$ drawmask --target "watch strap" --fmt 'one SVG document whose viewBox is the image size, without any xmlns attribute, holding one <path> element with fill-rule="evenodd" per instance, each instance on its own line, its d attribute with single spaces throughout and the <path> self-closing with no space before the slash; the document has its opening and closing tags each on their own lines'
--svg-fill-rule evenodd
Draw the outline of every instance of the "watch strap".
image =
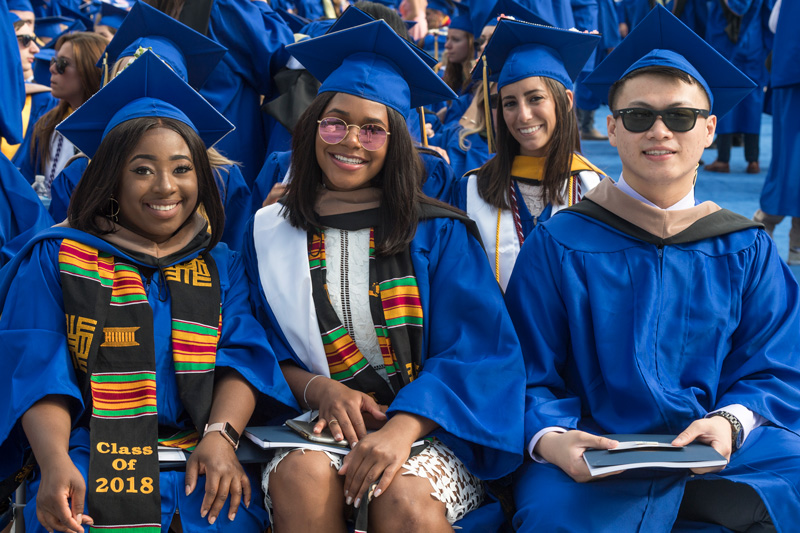
<svg viewBox="0 0 800 533">
<path fill-rule="evenodd" d="M 206 424 L 203 435 L 204 438 L 209 432 L 220 432 L 223 437 L 230 443 L 234 450 L 238 450 L 239 440 L 239 435 L 230 423 L 226 422 L 220 422 L 212 424 Z"/>
<path fill-rule="evenodd" d="M 719 416 L 726 419 L 731 425 L 732 451 L 738 450 L 740 438 L 742 434 L 743 428 L 742 424 L 736 416 L 726 411 L 718 411 L 709 415 L 709 417 Z"/>
</svg>

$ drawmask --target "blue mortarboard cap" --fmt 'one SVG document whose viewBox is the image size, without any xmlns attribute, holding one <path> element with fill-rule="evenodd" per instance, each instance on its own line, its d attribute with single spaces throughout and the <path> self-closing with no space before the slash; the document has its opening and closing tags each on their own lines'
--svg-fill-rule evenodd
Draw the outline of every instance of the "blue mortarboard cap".
<svg viewBox="0 0 800 533">
<path fill-rule="evenodd" d="M 403 21 L 406 26 L 407 32 L 417 24 L 417 21 L 413 20 L 405 20 Z"/>
<path fill-rule="evenodd" d="M 81 22 L 87 30 L 93 29 L 94 25 L 93 20 L 81 12 L 72 9 L 64 5 L 59 5 L 60 15 L 76 20 L 80 20 Z"/>
<path fill-rule="evenodd" d="M 43 48 L 34 57 L 33 69 L 34 81 L 39 84 L 44 85 L 49 87 L 51 74 L 50 71 L 50 62 L 52 58 L 56 56 L 57 52 L 54 48 Z"/>
<path fill-rule="evenodd" d="M 456 13 L 451 19 L 449 29 L 458 29 L 474 35 L 475 33 L 472 21 L 470 7 L 464 2 L 456 4 Z"/>
<path fill-rule="evenodd" d="M 514 0 L 498 0 L 493 5 L 491 1 L 480 2 L 472 6 L 471 13 L 473 29 L 473 35 L 479 35 L 485 25 L 496 25 L 496 18 L 501 15 L 512 17 L 516 20 L 536 24 L 547 26 L 552 26 L 553 22 L 544 19 Z"/>
<path fill-rule="evenodd" d="M 367 13 L 352 5 L 350 5 L 326 32 L 330 33 L 347 29 L 375 21 L 376 19 Z M 412 49 L 428 66 L 432 68 L 436 66 L 438 61 L 420 48 L 413 46 Z"/>
<path fill-rule="evenodd" d="M 32 4 L 30 0 L 7 0 L 8 11 L 20 11 L 33 12 L 33 8 Z"/>
<path fill-rule="evenodd" d="M 498 82 L 498 88 L 532 76 L 548 77 L 556 80 L 569 89 L 600 40 L 600 36 L 585 33 L 503 19 L 499 23 L 473 73 L 473 78 L 480 79 L 485 61 L 490 79 Z"/>
<path fill-rule="evenodd" d="M 427 8 L 437 10 L 442 12 L 449 16 L 451 16 L 455 13 L 455 9 L 453 3 L 446 0 L 428 0 L 427 4 Z"/>
<path fill-rule="evenodd" d="M 117 6 L 107 2 L 101 2 L 101 6 L 99 12 L 100 15 L 99 24 L 111 27 L 118 30 L 128 14 L 128 10 Z"/>
<path fill-rule="evenodd" d="M 104 52 L 108 55 L 109 67 L 122 56 L 133 56 L 139 47 L 152 49 L 154 53 L 168 64 L 173 70 L 193 87 L 200 88 L 227 51 L 224 47 L 185 25 L 143 2 L 138 2 L 130 11 Z M 102 64 L 102 59 L 97 66 Z"/>
<path fill-rule="evenodd" d="M 310 19 L 291 13 L 280 7 L 275 7 L 274 10 L 286 23 L 292 31 L 294 33 L 301 33 L 301 29 L 311 22 Z"/>
<path fill-rule="evenodd" d="M 53 38 L 50 42 L 41 47 L 40 46 L 41 50 L 54 49 L 56 44 L 61 36 L 72 33 L 86 31 L 86 28 L 80 20 L 72 20 L 69 24 L 66 30 L 61 33 Z"/>
<path fill-rule="evenodd" d="M 73 22 L 73 19 L 62 16 L 53 16 L 51 17 L 47 17 L 37 18 L 35 22 L 35 27 L 37 36 L 44 37 L 55 38 L 61 35 L 68 25 Z"/>
<path fill-rule="evenodd" d="M 718 116 L 723 116 L 743 98 L 755 88 L 756 84 L 666 9 L 658 4 L 631 32 L 622 42 L 583 82 L 588 87 L 605 102 L 611 85 L 634 70 L 649 66 L 663 66 L 675 68 L 691 75 L 703 86 L 711 100 L 712 112 Z"/>
<path fill-rule="evenodd" d="M 10 11 L 8 15 L 9 17 L 10 23 L 13 24 L 21 20 L 19 16 L 18 16 L 14 13 L 10 13 Z"/>
<path fill-rule="evenodd" d="M 319 92 L 342 92 L 381 103 L 394 109 L 407 118 L 410 109 L 455 98 L 455 94 L 421 58 L 409 43 L 395 33 L 385 21 L 378 20 L 356 27 L 331 33 L 287 46 L 287 51 L 291 54 L 322 83 Z"/>
<path fill-rule="evenodd" d="M 88 100 L 56 128 L 89 157 L 93 157 L 102 140 L 109 131 L 122 122 L 141 117 L 165 117 L 177 119 L 193 128 L 209 148 L 233 129 L 233 125 L 190 86 L 178 76 L 152 52 L 148 51 Z"/>
</svg>

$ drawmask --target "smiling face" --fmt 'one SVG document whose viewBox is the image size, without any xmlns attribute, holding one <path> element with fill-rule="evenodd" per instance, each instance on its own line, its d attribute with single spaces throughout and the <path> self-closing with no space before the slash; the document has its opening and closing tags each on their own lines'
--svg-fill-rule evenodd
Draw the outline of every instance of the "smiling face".
<svg viewBox="0 0 800 533">
<path fill-rule="evenodd" d="M 465 63 L 470 57 L 472 50 L 471 41 L 467 32 L 459 29 L 452 28 L 448 30 L 445 46 L 448 63 Z"/>
<path fill-rule="evenodd" d="M 65 100 L 70 103 L 70 105 L 74 110 L 83 103 L 83 89 L 79 73 L 77 67 L 72 43 L 67 40 L 58 51 L 56 57 L 66 59 L 67 65 L 63 74 L 59 74 L 55 65 L 50 65 L 52 95 L 57 98 Z"/>
<path fill-rule="evenodd" d="M 159 127 L 149 130 L 141 137 L 124 166 L 116 196 L 119 203 L 119 218 L 121 225 L 156 243 L 161 243 L 173 236 L 195 210 L 198 202 L 198 180 L 189 148 L 181 135 L 170 129 Z"/>
<path fill-rule="evenodd" d="M 665 208 L 675 204 L 688 193 L 693 185 L 697 166 L 704 150 L 712 142 L 716 125 L 716 117 L 712 115 L 707 118 L 699 116 L 693 129 L 687 132 L 672 132 L 659 117 L 648 131 L 637 133 L 626 130 L 620 118 L 615 119 L 610 114 L 607 118 L 609 142 L 618 149 L 623 168 L 623 176 L 626 182 L 638 192 L 658 205 Z M 709 101 L 700 84 L 689 84 L 675 78 L 651 74 L 643 74 L 626 81 L 618 91 L 612 103 L 614 110 L 635 107 L 653 109 L 664 109 L 672 107 L 686 107 L 702 109 L 709 109 Z"/>
<path fill-rule="evenodd" d="M 501 89 L 500 104 L 503 114 L 503 118 L 511 134 L 520 145 L 520 155 L 541 157 L 547 155 L 548 145 L 555 131 L 557 123 L 556 103 L 551 92 L 541 77 L 529 77 L 505 86 Z M 572 91 L 566 90 L 567 98 L 571 111 L 573 98 Z"/>
<path fill-rule="evenodd" d="M 369 186 L 370 182 L 382 169 L 385 161 L 391 135 L 387 139 L 385 144 L 377 150 L 369 151 L 363 148 L 358 139 L 358 128 L 350 127 L 344 140 L 337 144 L 326 144 L 317 133 L 315 144 L 315 150 L 317 161 L 322 171 L 324 184 L 328 189 L 340 191 L 354 190 Z M 389 132 L 388 115 L 385 105 L 344 93 L 337 93 L 329 102 L 320 118 L 335 117 L 344 120 L 347 124 L 361 126 L 368 124 L 378 124 Z"/>
<path fill-rule="evenodd" d="M 32 66 L 34 61 L 34 55 L 40 51 L 40 50 L 35 41 L 30 41 L 27 46 L 23 46 L 22 42 L 18 39 L 18 44 L 24 79 L 27 80 L 33 76 Z M 33 24 L 27 23 L 28 22 L 22 24 L 15 31 L 16 36 L 29 36 L 33 35 Z"/>
</svg>

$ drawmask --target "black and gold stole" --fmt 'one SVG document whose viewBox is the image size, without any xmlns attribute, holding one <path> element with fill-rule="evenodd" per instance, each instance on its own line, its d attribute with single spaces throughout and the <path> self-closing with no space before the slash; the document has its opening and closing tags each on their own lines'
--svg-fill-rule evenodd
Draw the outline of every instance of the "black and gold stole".
<svg viewBox="0 0 800 533">
<path fill-rule="evenodd" d="M 376 256 L 374 242 L 381 237 L 380 208 L 371 207 L 374 203 L 364 202 L 368 209 L 358 210 L 358 205 L 350 205 L 343 209 L 331 208 L 335 202 L 325 202 L 335 194 L 326 190 L 322 204 L 318 201 L 318 221 L 320 227 L 348 230 L 371 228 L 369 258 L 369 278 L 370 309 L 391 388 L 360 352 L 354 340 L 337 316 L 328 296 L 326 281 L 325 242 L 323 231 L 308 233 L 309 266 L 312 284 L 312 292 L 331 377 L 354 389 L 372 395 L 377 402 L 386 405 L 391 403 L 397 391 L 416 377 L 421 365 L 423 330 L 422 306 L 409 250 L 390 256 Z"/>
<path fill-rule="evenodd" d="M 94 519 L 93 531 L 158 533 L 161 521 L 159 479 L 155 352 L 153 334 L 153 314 L 137 267 L 82 243 L 64 239 L 59 250 L 59 263 L 67 325 L 69 350 L 86 406 L 83 419 L 89 418 L 91 449 L 88 482 L 88 510 Z M 210 254 L 202 254 L 193 260 L 161 269 L 171 296 L 172 350 L 180 398 L 195 428 L 199 430 L 207 423 L 212 399 L 216 349 L 221 329 L 220 285 L 216 265 Z"/>
</svg>

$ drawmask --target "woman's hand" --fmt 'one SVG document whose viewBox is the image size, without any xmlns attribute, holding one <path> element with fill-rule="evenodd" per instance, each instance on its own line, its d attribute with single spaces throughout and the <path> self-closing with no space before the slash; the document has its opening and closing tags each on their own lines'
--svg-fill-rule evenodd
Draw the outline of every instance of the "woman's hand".
<svg viewBox="0 0 800 533">
<path fill-rule="evenodd" d="M 92 517 L 83 514 L 86 489 L 86 485 L 83 477 L 67 454 L 60 457 L 51 459 L 41 469 L 42 477 L 37 496 L 37 519 L 48 531 L 77 532 L 84 532 L 82 524 L 93 525 Z"/>
<path fill-rule="evenodd" d="M 208 516 L 208 523 L 213 525 L 230 493 L 231 499 L 228 515 L 228 520 L 234 520 L 241 501 L 244 499 L 244 505 L 249 508 L 251 496 L 251 488 L 249 480 L 237 458 L 231 444 L 217 431 L 209 433 L 200 441 L 187 462 L 185 479 L 187 496 L 195 490 L 198 475 L 206 474 L 205 493 L 200 512 L 202 518 Z"/>
<path fill-rule="evenodd" d="M 350 388 L 334 380 L 323 376 L 309 383 L 306 393 L 306 397 L 310 405 L 314 405 L 318 407 L 320 418 L 313 430 L 318 435 L 327 425 L 337 442 L 345 438 L 353 446 L 367 435 L 367 422 L 373 427 L 386 421 L 385 410 L 368 395 Z"/>
<path fill-rule="evenodd" d="M 397 413 L 382 429 L 364 437 L 345 458 L 339 474 L 345 475 L 344 494 L 348 505 L 352 504 L 357 508 L 361 503 L 361 498 L 373 482 L 379 481 L 372 497 L 377 497 L 387 489 L 399 469 L 408 459 L 412 445 L 419 438 L 431 432 L 437 425 L 429 420 L 418 416 L 405 413 Z"/>
<path fill-rule="evenodd" d="M 585 482 L 616 474 L 617 472 L 592 477 L 582 455 L 588 449 L 613 449 L 620 443 L 607 438 L 576 430 L 572 430 L 564 433 L 553 432 L 547 433 L 541 437 L 534 448 L 534 452 L 548 462 L 557 466 L 574 480 L 578 482 Z"/>
</svg>

